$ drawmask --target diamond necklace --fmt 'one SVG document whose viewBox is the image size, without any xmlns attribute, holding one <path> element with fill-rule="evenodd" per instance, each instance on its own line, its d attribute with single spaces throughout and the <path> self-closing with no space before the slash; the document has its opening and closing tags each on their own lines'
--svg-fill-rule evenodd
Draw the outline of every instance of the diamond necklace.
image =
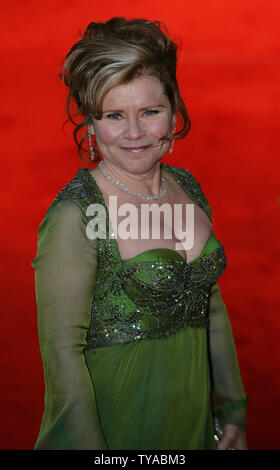
<svg viewBox="0 0 280 470">
<path fill-rule="evenodd" d="M 140 199 L 149 200 L 158 199 L 164 196 L 167 192 L 167 187 L 165 178 L 162 175 L 161 180 L 163 188 L 160 193 L 161 194 L 156 194 L 151 196 L 147 195 L 142 195 L 141 193 L 133 191 L 124 186 L 123 184 L 115 180 L 104 168 L 102 164 L 102 162 L 100 162 L 98 166 L 101 170 L 105 177 L 115 184 L 119 189 L 124 191 L 130 194 L 135 196 Z"/>
</svg>

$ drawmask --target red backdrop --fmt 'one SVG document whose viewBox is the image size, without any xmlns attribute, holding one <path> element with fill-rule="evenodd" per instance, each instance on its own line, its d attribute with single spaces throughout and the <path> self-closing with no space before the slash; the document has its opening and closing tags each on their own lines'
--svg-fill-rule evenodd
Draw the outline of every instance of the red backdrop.
<svg viewBox="0 0 280 470">
<path fill-rule="evenodd" d="M 2 162 L 1 193 L 3 227 L 1 231 L 2 266 L 1 293 L 1 412 L 0 449 L 32 449 L 38 432 L 43 408 L 44 387 L 37 335 L 34 272 L 29 263 L 36 255 L 37 228 L 47 208 L 57 193 L 84 163 L 79 160 L 70 130 L 64 135 L 61 128 L 64 120 L 65 89 L 57 78 L 57 69 L 66 52 L 77 39 L 79 31 L 91 21 L 103 21 L 112 16 L 143 17 L 165 21 L 173 38 L 182 42 L 178 74 L 182 91 L 194 126 L 186 140 L 175 144 L 175 152 L 164 161 L 189 169 L 199 180 L 212 206 L 215 232 L 225 247 L 228 259 L 227 271 L 219 281 L 234 331 L 241 370 L 246 390 L 250 397 L 248 424 L 248 440 L 251 449 L 280 449 L 279 422 L 279 328 L 279 165 L 277 149 L 279 142 L 279 49 L 278 34 L 280 3 L 275 0 L 179 0 L 175 3 L 143 0 L 137 4 L 127 1 L 66 0 L 41 2 L 17 0 L 6 4 L 1 10 L 1 130 Z"/>
</svg>

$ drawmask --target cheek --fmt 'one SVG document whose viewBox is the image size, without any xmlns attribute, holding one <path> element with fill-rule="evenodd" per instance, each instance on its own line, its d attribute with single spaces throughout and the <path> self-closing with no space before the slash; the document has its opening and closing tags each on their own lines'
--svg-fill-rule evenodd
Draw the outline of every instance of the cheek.
<svg viewBox="0 0 280 470">
<path fill-rule="evenodd" d="M 163 119 L 165 120 L 161 120 L 153 122 L 149 127 L 149 132 L 154 135 L 161 137 L 165 136 L 165 135 L 169 134 L 170 130 L 170 121 Z"/>
<path fill-rule="evenodd" d="M 118 137 L 120 133 L 120 130 L 111 126 L 102 125 L 95 129 L 95 133 L 97 141 L 98 144 L 98 142 L 101 144 L 109 145 L 115 142 L 115 141 Z"/>
</svg>

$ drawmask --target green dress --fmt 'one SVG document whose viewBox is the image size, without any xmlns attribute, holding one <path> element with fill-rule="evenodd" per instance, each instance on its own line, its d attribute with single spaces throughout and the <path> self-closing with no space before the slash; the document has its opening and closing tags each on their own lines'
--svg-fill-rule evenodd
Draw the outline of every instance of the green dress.
<svg viewBox="0 0 280 470">
<path fill-rule="evenodd" d="M 212 232 L 199 257 L 187 264 L 178 252 L 166 248 L 149 250 L 129 260 L 121 260 L 116 241 L 112 235 L 112 224 L 100 190 L 87 168 L 80 168 L 72 180 L 65 185 L 51 204 L 39 226 L 37 253 L 31 264 L 35 271 L 35 283 L 38 317 L 38 328 L 45 383 L 45 408 L 35 449 L 182 450 L 207 450 L 216 448 L 213 429 L 213 411 L 223 422 L 246 426 L 247 396 L 244 392 L 230 323 L 217 281 L 226 268 L 226 256 L 222 244 Z M 188 170 L 162 164 L 162 170 L 169 173 L 194 201 L 212 218 L 211 208 L 197 180 Z M 105 230 L 99 230 L 101 226 L 95 204 L 103 206 L 106 221 Z M 214 410 L 211 396 L 215 396 Z"/>
</svg>

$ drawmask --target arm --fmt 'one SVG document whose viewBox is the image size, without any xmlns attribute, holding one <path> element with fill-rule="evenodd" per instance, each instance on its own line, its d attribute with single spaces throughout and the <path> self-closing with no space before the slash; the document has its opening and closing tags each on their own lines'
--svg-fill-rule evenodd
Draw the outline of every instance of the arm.
<svg viewBox="0 0 280 470">
<path fill-rule="evenodd" d="M 93 384 L 85 362 L 84 349 L 86 345 L 86 335 L 90 320 L 91 303 L 95 285 L 96 267 L 95 241 L 89 239 L 86 234 L 87 219 L 80 207 L 70 200 L 64 199 L 50 207 L 38 230 L 38 246 L 36 258 L 30 263 L 35 270 L 35 281 L 40 349 L 43 363 L 45 386 L 45 408 L 40 430 L 35 449 L 107 449 L 99 419 Z"/>
<path fill-rule="evenodd" d="M 235 345 L 229 318 L 226 307 L 223 301 L 217 281 L 211 288 L 209 307 L 209 318 L 210 322 L 209 331 L 209 343 L 210 361 L 212 376 L 212 382 L 217 405 L 214 409 L 214 413 L 225 427 L 225 430 L 232 433 L 233 425 L 244 431 L 246 427 L 247 402 L 249 397 L 245 394 L 239 369 Z M 235 434 L 235 441 L 237 437 Z"/>
</svg>

